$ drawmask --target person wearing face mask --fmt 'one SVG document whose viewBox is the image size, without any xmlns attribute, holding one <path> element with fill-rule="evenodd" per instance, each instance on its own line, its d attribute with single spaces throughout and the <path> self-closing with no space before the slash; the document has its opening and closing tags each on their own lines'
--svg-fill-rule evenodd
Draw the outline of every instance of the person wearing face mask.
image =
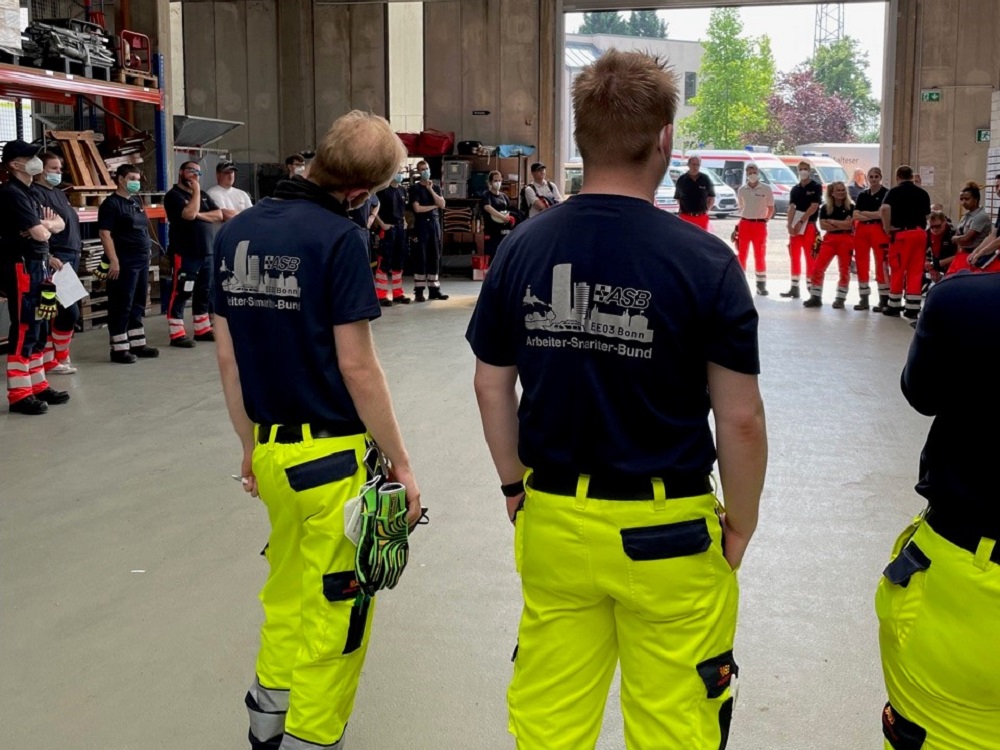
<svg viewBox="0 0 1000 750">
<path fill-rule="evenodd" d="M 906 318 L 914 319 L 918 318 L 922 297 L 924 264 L 926 252 L 926 221 L 931 212 L 930 195 L 914 183 L 914 173 L 910 166 L 902 165 L 896 169 L 897 185 L 889 190 L 882 203 L 880 210 L 884 230 L 890 239 L 888 255 L 890 289 L 888 306 L 881 313 L 890 317 L 899 317 L 902 313 Z M 904 312 L 903 302 L 904 289 L 906 299 Z"/>
<path fill-rule="evenodd" d="M 137 165 L 125 164 L 116 170 L 116 191 L 102 202 L 98 211 L 98 231 L 109 265 L 106 282 L 108 297 L 108 331 L 110 339 L 110 358 L 112 362 L 123 364 L 135 363 L 138 358 L 156 358 L 160 352 L 147 344 L 143 321 L 146 305 L 151 246 L 147 217 L 141 200 L 137 195 L 141 187 L 140 174 Z"/>
<path fill-rule="evenodd" d="M 417 238 L 417 255 L 414 265 L 414 298 L 416 302 L 424 302 L 426 288 L 428 300 L 447 300 L 449 295 L 442 294 L 440 287 L 440 267 L 442 251 L 442 233 L 440 213 L 446 206 L 445 200 L 434 187 L 428 163 L 422 160 L 416 165 L 419 181 L 411 188 L 408 200 L 415 217 L 415 227 Z"/>
<path fill-rule="evenodd" d="M 888 307 L 889 297 L 889 279 L 887 261 L 889 238 L 883 229 L 880 210 L 888 190 L 882 183 L 882 170 L 878 167 L 871 167 L 868 172 L 868 187 L 858 195 L 855 211 L 855 258 L 861 301 L 855 305 L 854 310 L 869 310 L 871 264 L 873 255 L 875 264 L 875 275 L 879 299 L 878 305 L 872 308 L 873 312 L 879 313 Z"/>
<path fill-rule="evenodd" d="M 70 204 L 66 195 L 59 187 L 63 182 L 62 160 L 57 154 L 46 152 L 39 155 L 43 165 L 43 172 L 34 177 L 33 189 L 40 202 L 51 210 L 63 220 L 64 229 L 52 235 L 49 240 L 50 253 L 77 272 L 82 248 L 78 213 Z M 75 303 L 67 308 L 59 303 L 57 316 L 52 320 L 43 358 L 45 370 L 51 374 L 74 374 L 78 369 L 70 362 L 70 345 L 76 324 L 80 317 L 79 306 Z"/>
<path fill-rule="evenodd" d="M 515 220 L 510 213 L 510 206 L 508 197 L 500 191 L 502 183 L 502 174 L 498 171 L 492 171 L 488 176 L 488 189 L 483 195 L 481 206 L 483 214 L 484 236 L 484 253 L 487 258 L 487 269 L 492 261 L 501 242 L 510 232 Z"/>
<path fill-rule="evenodd" d="M 811 165 L 803 160 L 798 165 L 799 183 L 792 187 L 789 196 L 789 208 L 787 212 L 787 229 L 789 237 L 789 250 L 791 265 L 791 285 L 789 291 L 780 293 L 783 298 L 800 298 L 800 278 L 804 263 L 807 282 L 813 275 L 815 257 L 813 253 L 818 233 L 816 223 L 823 196 L 822 185 L 812 178 Z"/>
<path fill-rule="evenodd" d="M 407 231 L 405 216 L 406 206 L 406 189 L 402 184 L 404 172 L 400 171 L 393 175 L 391 184 L 376 193 L 380 208 L 375 220 L 383 234 L 379 249 L 378 263 L 375 276 L 376 284 L 376 292 L 381 306 L 389 307 L 395 304 L 408 304 L 412 301 L 403 292 L 403 272 L 408 244 Z"/>
<path fill-rule="evenodd" d="M 744 274 L 733 251 L 719 238 L 656 207 L 653 199 L 668 166 L 678 99 L 678 76 L 657 56 L 609 49 L 574 78 L 572 96 L 575 132 L 586 175 L 582 190 L 557 209 L 534 216 L 506 238 L 483 285 L 465 335 L 476 358 L 474 384 L 484 433 L 500 482 L 498 504 L 514 527 L 514 556 L 524 598 L 508 698 L 509 727 L 519 750 L 593 750 L 599 738 L 609 686 L 620 666 L 625 739 L 612 744 L 632 750 L 718 750 L 726 745 L 733 713 L 734 648 L 739 592 L 736 572 L 756 525 L 767 455 L 764 409 L 759 390 L 758 316 Z M 716 499 L 710 476 L 718 458 L 725 508 Z"/>
<path fill-rule="evenodd" d="M 314 750 L 341 748 L 369 644 L 374 603 L 359 585 L 355 567 L 356 548 L 345 532 L 345 504 L 359 495 L 367 474 L 364 462 L 369 434 L 388 458 L 396 481 L 405 485 L 410 524 L 421 516 L 420 495 L 393 410 L 391 395 L 374 347 L 370 322 L 381 315 L 362 231 L 346 214 L 388 183 L 407 153 L 385 118 L 354 110 L 335 121 L 322 139 L 307 176 L 279 182 L 276 193 L 222 226 L 216 241 L 215 307 L 218 360 L 226 403 L 243 451 L 241 471 L 243 489 L 264 501 L 272 528 L 265 556 L 271 570 L 260 596 L 264 617 L 253 682 L 246 696 L 252 748 Z"/>
<path fill-rule="evenodd" d="M 285 158 L 285 178 L 289 179 L 296 176 L 303 176 L 306 171 L 306 161 L 302 154 L 296 153 Z"/>
<path fill-rule="evenodd" d="M 738 256 L 741 267 L 746 270 L 750 247 L 753 246 L 756 278 L 756 290 L 758 295 L 767 296 L 766 273 L 767 224 L 774 214 L 775 209 L 773 192 L 770 186 L 760 182 L 758 166 L 750 164 L 745 168 L 746 183 L 737 190 L 737 198 L 740 214 L 740 219 L 737 226 L 737 240 Z"/>
<path fill-rule="evenodd" d="M 213 245 L 214 237 L 219 225 L 224 221 L 223 213 L 207 193 L 202 191 L 200 184 L 201 170 L 197 162 L 187 161 L 181 165 L 178 182 L 163 198 L 169 224 L 168 252 L 173 258 L 173 278 L 167 316 L 171 347 L 193 348 L 196 341 L 214 341 L 210 313 L 210 297 Z M 192 305 L 194 339 L 187 337 L 184 321 L 185 308 L 190 298 Z"/>
<path fill-rule="evenodd" d="M 366 242 L 369 248 L 369 254 L 370 264 L 373 269 L 377 267 L 377 260 L 373 255 L 372 251 L 373 243 L 372 231 L 378 216 L 380 206 L 378 197 L 374 194 L 370 194 L 360 206 L 349 211 L 349 218 L 365 231 L 365 236 Z"/>
<path fill-rule="evenodd" d="M 818 252 L 810 282 L 810 297 L 802 303 L 805 308 L 817 308 L 822 306 L 822 291 L 826 269 L 835 257 L 838 262 L 839 276 L 835 299 L 832 306 L 836 309 L 844 309 L 850 278 L 850 264 L 854 248 L 853 225 L 854 206 L 850 198 L 847 186 L 841 181 L 835 181 L 827 187 L 825 202 L 819 213 L 819 224 L 824 233 Z"/>
<path fill-rule="evenodd" d="M 65 229 L 64 221 L 50 209 L 42 205 L 32 187 L 33 178 L 45 171 L 42 161 L 37 155 L 39 148 L 18 139 L 5 143 L 0 160 L 11 178 L 0 187 L 0 287 L 7 299 L 10 322 L 6 371 L 8 405 L 11 413 L 38 415 L 46 413 L 49 405 L 66 403 L 70 398 L 68 393 L 54 390 L 48 383 L 43 362 L 48 323 L 58 312 L 54 287 L 48 279 L 50 272 L 62 268 L 61 260 L 50 255 L 48 242 L 52 235 Z"/>
</svg>

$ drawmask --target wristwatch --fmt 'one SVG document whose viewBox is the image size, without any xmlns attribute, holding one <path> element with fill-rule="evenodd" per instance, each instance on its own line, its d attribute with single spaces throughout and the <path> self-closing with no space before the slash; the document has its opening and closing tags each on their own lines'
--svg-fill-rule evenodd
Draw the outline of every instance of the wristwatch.
<svg viewBox="0 0 1000 750">
<path fill-rule="evenodd" d="M 519 481 L 509 484 L 501 484 L 501 492 L 505 498 L 512 498 L 524 493 L 525 489 L 523 480 L 517 480 Z"/>
</svg>

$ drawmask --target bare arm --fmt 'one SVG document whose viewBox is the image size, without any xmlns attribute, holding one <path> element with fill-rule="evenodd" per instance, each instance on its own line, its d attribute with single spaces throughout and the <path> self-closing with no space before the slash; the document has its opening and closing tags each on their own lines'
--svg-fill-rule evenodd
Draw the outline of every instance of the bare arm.
<svg viewBox="0 0 1000 750">
<path fill-rule="evenodd" d="M 891 230 L 891 206 L 883 204 L 880 208 L 880 217 L 882 222 L 883 230 L 888 234 Z"/>
<path fill-rule="evenodd" d="M 231 209 L 226 209 L 224 208 L 219 210 L 221 210 L 224 222 L 228 221 L 237 215 L 238 211 Z"/>
<path fill-rule="evenodd" d="M 507 221 L 507 217 L 509 216 L 509 212 L 501 212 L 497 210 L 490 205 L 484 206 L 484 211 L 498 222 L 502 223 Z"/>
<path fill-rule="evenodd" d="M 103 230 L 99 230 L 99 237 L 105 254 L 112 265 L 118 264 L 118 258 L 110 230 Z"/>
<path fill-rule="evenodd" d="M 26 230 L 28 236 L 32 239 L 39 242 L 47 242 L 51 236 L 52 232 L 48 230 L 41 222 Z"/>
<path fill-rule="evenodd" d="M 525 469 L 518 456 L 517 448 L 519 429 L 517 414 L 519 400 L 515 388 L 518 374 L 516 367 L 496 367 L 477 359 L 474 380 L 474 384 L 486 441 L 499 477 L 502 484 L 512 484 L 522 479 Z M 513 515 L 523 495 L 507 499 L 509 518 Z"/>
<path fill-rule="evenodd" d="M 196 218 L 209 223 L 221 223 L 225 221 L 224 215 L 222 209 L 217 209 L 210 211 L 197 213 Z"/>
<path fill-rule="evenodd" d="M 187 203 L 182 210 L 181 215 L 184 220 L 192 221 L 198 218 L 201 203 L 200 196 L 200 184 L 196 181 L 192 181 L 188 184 L 192 192 L 191 196 Z"/>
<path fill-rule="evenodd" d="M 757 526 L 759 505 L 765 477 L 767 460 L 767 441 L 764 408 L 759 389 L 757 376 L 738 373 L 709 362 L 708 369 L 708 385 L 715 419 L 719 469 L 725 505 L 724 524 L 726 535 L 726 557 L 735 569 L 740 564 L 747 545 Z"/>
<path fill-rule="evenodd" d="M 445 199 L 438 193 L 434 189 L 432 184 L 429 188 L 432 195 L 434 199 L 436 206 L 441 209 L 444 209 L 446 205 Z"/>
<path fill-rule="evenodd" d="M 365 320 L 333 327 L 339 368 L 350 396 L 366 428 L 385 454 L 391 464 L 394 478 L 406 486 L 409 524 L 414 525 L 421 517 L 420 492 L 413 475 L 408 454 L 404 445 L 393 409 L 391 398 L 385 375 L 377 358 L 369 322 Z"/>
<path fill-rule="evenodd" d="M 65 221 L 60 215 L 54 212 L 51 208 L 45 207 L 43 213 L 42 225 L 52 234 L 57 234 L 65 229 Z"/>
<path fill-rule="evenodd" d="M 1000 234 L 995 228 L 989 236 L 985 239 L 980 244 L 972 253 L 968 261 L 972 263 L 984 256 L 991 254 L 1000 249 Z"/>
<path fill-rule="evenodd" d="M 257 484 L 252 469 L 252 458 L 254 447 L 254 427 L 246 412 L 243 399 L 239 372 L 232 340 L 226 319 L 216 313 L 213 327 L 215 332 L 217 357 L 225 399 L 231 422 L 243 448 L 243 458 L 241 466 L 241 476 L 243 480 L 243 488 L 253 496 L 257 496 Z"/>
</svg>

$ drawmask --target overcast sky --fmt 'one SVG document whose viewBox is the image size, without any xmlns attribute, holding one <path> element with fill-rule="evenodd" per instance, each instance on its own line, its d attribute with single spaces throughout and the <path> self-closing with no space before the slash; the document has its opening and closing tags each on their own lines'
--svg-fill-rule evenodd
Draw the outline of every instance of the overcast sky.
<svg viewBox="0 0 1000 750">
<path fill-rule="evenodd" d="M 816 13 L 816 5 L 790 5 L 792 6 L 744 7 L 740 9 L 746 36 L 770 36 L 777 69 L 782 72 L 788 71 L 811 56 L 814 36 Z M 868 72 L 874 96 L 881 99 L 886 2 L 872 2 L 868 3 L 845 3 L 845 34 L 859 40 L 862 49 L 868 52 L 869 66 Z M 681 40 L 701 40 L 705 36 L 711 9 L 687 9 L 658 12 L 668 23 L 668 37 Z M 574 32 L 582 21 L 582 14 L 566 14 L 566 32 Z"/>
</svg>

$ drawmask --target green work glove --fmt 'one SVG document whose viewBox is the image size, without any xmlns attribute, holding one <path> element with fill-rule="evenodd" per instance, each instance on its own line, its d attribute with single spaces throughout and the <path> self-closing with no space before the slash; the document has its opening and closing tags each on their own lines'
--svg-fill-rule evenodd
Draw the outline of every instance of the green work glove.
<svg viewBox="0 0 1000 750">
<path fill-rule="evenodd" d="M 39 305 L 37 307 L 35 313 L 37 320 L 51 320 L 55 318 L 58 312 L 57 303 L 57 298 L 55 285 L 50 282 L 44 282 L 42 286 Z"/>
<path fill-rule="evenodd" d="M 361 532 L 356 554 L 355 572 L 362 590 L 371 597 L 382 588 L 395 588 L 408 561 L 408 525 L 405 487 L 401 483 L 385 482 L 379 486 L 371 481 L 362 489 Z"/>
<path fill-rule="evenodd" d="M 103 257 L 97 269 L 93 273 L 96 280 L 102 281 L 107 280 L 110 269 L 110 264 L 106 257 Z"/>
</svg>

